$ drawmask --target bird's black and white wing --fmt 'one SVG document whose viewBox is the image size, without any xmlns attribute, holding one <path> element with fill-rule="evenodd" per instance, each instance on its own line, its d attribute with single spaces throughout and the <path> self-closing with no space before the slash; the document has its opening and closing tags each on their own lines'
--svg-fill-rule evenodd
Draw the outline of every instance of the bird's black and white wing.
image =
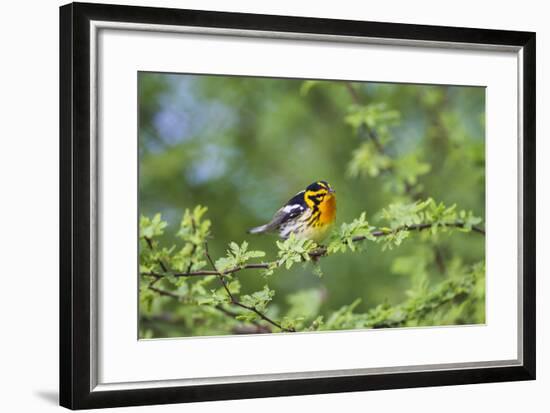
<svg viewBox="0 0 550 413">
<path fill-rule="evenodd" d="M 268 232 L 277 230 L 288 221 L 297 217 L 305 211 L 307 207 L 304 200 L 304 191 L 302 191 L 297 194 L 275 213 L 271 221 L 266 224 L 252 229 L 247 232 L 254 234 Z"/>
</svg>

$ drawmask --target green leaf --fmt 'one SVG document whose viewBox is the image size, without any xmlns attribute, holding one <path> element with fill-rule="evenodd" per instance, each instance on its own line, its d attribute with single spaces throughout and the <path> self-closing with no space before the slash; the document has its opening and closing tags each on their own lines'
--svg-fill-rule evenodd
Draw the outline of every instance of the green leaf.
<svg viewBox="0 0 550 413">
<path fill-rule="evenodd" d="M 162 220 L 160 213 L 156 213 L 152 219 L 148 217 L 142 215 L 140 218 L 140 237 L 153 238 L 162 235 L 167 224 L 166 222 Z"/>
<path fill-rule="evenodd" d="M 400 115 L 398 111 L 387 109 L 387 106 L 383 103 L 364 105 L 352 105 L 349 107 L 348 114 L 345 118 L 345 122 L 351 126 L 357 132 L 359 131 L 360 127 L 364 125 L 372 129 L 376 128 L 385 132 L 389 126 L 395 125 L 399 123 Z"/>
<path fill-rule="evenodd" d="M 233 256 L 229 255 L 226 257 L 222 257 L 215 261 L 216 270 L 222 273 L 229 269 L 233 268 L 237 266 L 237 262 Z"/>
<path fill-rule="evenodd" d="M 393 163 L 394 172 L 397 178 L 410 185 L 416 184 L 419 176 L 427 174 L 431 169 L 431 165 L 425 162 L 420 162 L 418 153 L 411 153 L 397 158 Z"/>
<path fill-rule="evenodd" d="M 253 293 L 249 295 L 245 295 L 241 297 L 241 302 L 246 305 L 255 308 L 259 311 L 264 311 L 268 304 L 272 299 L 276 291 L 271 290 L 267 285 L 261 290 Z"/>
<path fill-rule="evenodd" d="M 229 269 L 244 266 L 250 260 L 254 258 L 259 258 L 265 256 L 265 252 L 252 250 L 253 251 L 248 251 L 248 242 L 244 240 L 240 246 L 236 243 L 232 241 L 229 245 L 229 248 L 226 252 L 226 257 L 220 258 L 216 261 L 216 267 L 218 271 L 223 272 Z"/>
<path fill-rule="evenodd" d="M 382 171 L 387 170 L 392 167 L 392 162 L 391 158 L 379 152 L 379 151 L 374 145 L 372 141 L 368 141 L 361 144 L 358 148 L 353 151 L 352 156 L 347 168 L 347 175 L 354 178 L 367 176 L 374 177 L 378 176 Z"/>
<path fill-rule="evenodd" d="M 288 270 L 296 263 L 304 261 L 309 261 L 311 258 L 309 254 L 319 247 L 312 241 L 308 239 L 296 237 L 292 232 L 289 237 L 283 241 L 277 241 L 276 244 L 279 248 L 278 255 L 278 265 L 283 266 Z"/>
<path fill-rule="evenodd" d="M 434 200 L 429 199 L 423 202 L 419 201 L 412 203 L 404 204 L 406 203 L 395 203 L 390 205 L 382 211 L 382 217 L 389 222 L 389 228 L 396 229 L 400 227 L 413 225 L 422 223 L 423 215 L 419 214 Z"/>
<path fill-rule="evenodd" d="M 353 242 L 356 237 L 364 237 L 367 239 L 373 240 L 372 231 L 375 227 L 370 226 L 366 218 L 366 214 L 364 211 L 359 217 L 355 219 L 350 223 L 345 223 L 341 224 L 340 228 L 332 233 L 327 248 L 328 253 L 344 252 L 348 249 L 355 252 L 359 246 L 364 245 L 364 243 Z"/>
</svg>

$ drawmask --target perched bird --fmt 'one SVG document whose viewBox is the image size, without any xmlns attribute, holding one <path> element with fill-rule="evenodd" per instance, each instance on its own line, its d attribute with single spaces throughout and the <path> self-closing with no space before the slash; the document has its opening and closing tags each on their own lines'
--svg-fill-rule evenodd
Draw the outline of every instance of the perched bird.
<svg viewBox="0 0 550 413">
<path fill-rule="evenodd" d="M 309 185 L 306 189 L 299 192 L 275 213 L 271 221 L 264 225 L 253 228 L 247 232 L 254 234 L 273 232 L 277 232 L 281 238 L 286 239 L 293 233 L 296 237 L 310 239 L 318 243 L 322 241 L 328 234 L 330 229 L 336 218 L 336 201 L 335 192 L 326 181 L 318 181 Z"/>
</svg>

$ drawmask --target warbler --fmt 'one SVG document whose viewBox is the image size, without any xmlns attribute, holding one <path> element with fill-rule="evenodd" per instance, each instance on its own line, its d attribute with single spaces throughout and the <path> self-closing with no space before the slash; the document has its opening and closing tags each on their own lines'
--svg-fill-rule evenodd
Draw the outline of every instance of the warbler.
<svg viewBox="0 0 550 413">
<path fill-rule="evenodd" d="M 336 201 L 335 192 L 329 184 L 325 181 L 321 180 L 310 184 L 306 189 L 299 192 L 275 213 L 271 221 L 266 224 L 251 229 L 247 232 L 254 234 L 273 232 L 277 232 L 281 238 L 286 239 L 292 234 L 299 238 L 306 238 L 318 243 L 325 239 L 328 234 L 330 229 L 336 218 Z"/>
</svg>

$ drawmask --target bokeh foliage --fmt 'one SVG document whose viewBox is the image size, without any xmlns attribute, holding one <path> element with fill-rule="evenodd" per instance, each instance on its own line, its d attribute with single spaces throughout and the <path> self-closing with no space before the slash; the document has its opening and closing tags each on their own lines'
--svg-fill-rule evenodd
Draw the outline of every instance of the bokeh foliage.
<svg viewBox="0 0 550 413">
<path fill-rule="evenodd" d="M 484 274 L 485 237 L 469 230 L 471 225 L 483 227 L 485 210 L 484 88 L 329 81 L 139 73 L 139 135 L 141 234 L 140 248 L 142 271 L 164 273 L 158 262 L 169 266 L 168 273 L 210 269 L 204 251 L 207 240 L 209 254 L 222 269 L 235 264 L 236 254 L 254 253 L 245 259 L 250 262 L 277 262 L 284 247 L 292 254 L 297 245 L 283 245 L 273 236 L 251 236 L 245 230 L 268 221 L 275 210 L 306 185 L 323 178 L 337 190 L 338 215 L 335 236 L 345 237 L 357 230 L 388 231 L 386 235 L 362 242 L 357 251 L 343 251 L 342 244 L 329 243 L 329 255 L 315 262 L 293 265 L 287 270 L 246 270 L 232 276 L 227 285 L 242 302 L 261 307 L 284 326 L 302 330 L 482 323 L 485 319 Z M 167 276 L 148 287 L 152 277 L 142 276 L 140 292 L 140 333 L 142 337 L 166 337 L 276 331 L 251 311 L 226 305 L 227 295 L 216 276 L 191 278 Z M 437 224 L 422 232 L 392 230 L 425 222 L 463 222 L 467 227 L 450 229 Z"/>
</svg>

